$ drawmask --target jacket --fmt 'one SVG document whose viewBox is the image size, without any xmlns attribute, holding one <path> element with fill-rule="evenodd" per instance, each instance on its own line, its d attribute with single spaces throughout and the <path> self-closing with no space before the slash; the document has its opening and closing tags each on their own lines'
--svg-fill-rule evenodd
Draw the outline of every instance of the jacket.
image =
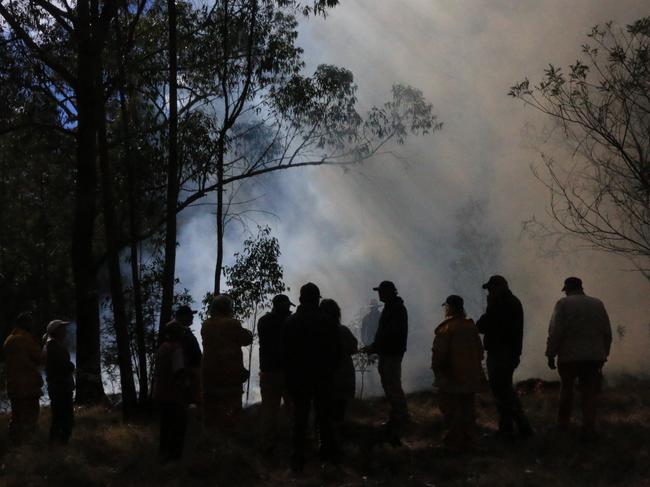
<svg viewBox="0 0 650 487">
<path fill-rule="evenodd" d="M 259 352 L 260 372 L 274 372 L 284 370 L 284 356 L 283 347 L 285 323 L 290 313 L 279 313 L 275 311 L 271 311 L 260 318 L 258 322 Z"/>
<path fill-rule="evenodd" d="M 408 322 L 408 314 L 401 297 L 395 297 L 392 301 L 385 303 L 384 307 L 381 313 L 377 330 L 373 343 L 369 348 L 369 352 L 381 355 L 398 356 L 402 356 L 405 352 L 407 348 Z"/>
<path fill-rule="evenodd" d="M 184 404 L 188 398 L 188 390 L 189 386 L 187 372 L 187 363 L 182 342 L 178 342 L 166 341 L 161 344 L 156 353 L 154 373 L 154 377 L 153 398 L 158 402 Z"/>
<path fill-rule="evenodd" d="M 491 359 L 496 358 L 514 367 L 518 365 L 522 350 L 524 317 L 523 308 L 519 299 L 508 290 L 505 294 L 499 297 L 488 296 L 488 303 L 486 311 L 477 322 L 479 332 L 484 335 L 484 347 Z"/>
<path fill-rule="evenodd" d="M 202 352 L 196 337 L 190 328 L 177 321 L 175 319 L 166 324 L 167 327 L 176 327 L 182 337 L 181 344 L 182 345 L 186 363 L 188 368 L 201 368 Z"/>
<path fill-rule="evenodd" d="M 487 381 L 482 367 L 483 349 L 476 325 L 473 320 L 462 317 L 451 317 L 440 324 L 436 329 L 432 349 L 432 361 L 431 366 L 435 376 L 435 384 L 441 392 L 453 394 L 464 394 L 484 392 L 487 388 Z"/>
<path fill-rule="evenodd" d="M 44 348 L 46 377 L 48 387 L 48 391 L 50 395 L 57 392 L 66 393 L 73 391 L 75 386 L 74 377 L 75 366 L 70 359 L 70 355 L 66 346 L 53 338 L 48 338 Z"/>
<path fill-rule="evenodd" d="M 338 363 L 334 375 L 334 396 L 343 399 L 353 399 L 356 391 L 356 372 L 352 356 L 358 352 L 358 340 L 346 326 L 338 324 L 338 329 L 340 346 Z"/>
<path fill-rule="evenodd" d="M 612 339 L 611 324 L 606 310 L 603 303 L 598 299 L 582 294 L 576 294 L 560 299 L 556 304 L 550 321 L 546 355 L 550 357 L 558 356 L 558 362 L 595 361 L 606 361 L 609 355 Z"/>
<path fill-rule="evenodd" d="M 203 324 L 201 330 L 203 345 L 203 357 L 201 370 L 203 391 L 207 394 L 219 394 L 223 388 L 239 386 L 248 379 L 248 372 L 243 365 L 243 354 L 241 348 L 252 344 L 253 336 L 251 332 L 243 328 L 240 321 L 228 316 L 216 315 L 207 319 Z"/>
<path fill-rule="evenodd" d="M 339 352 L 339 333 L 336 327 L 328 326 L 316 307 L 305 306 L 301 304 L 285 323 L 284 350 L 285 375 L 287 383 L 287 387 L 290 394 L 299 394 L 308 393 L 316 387 L 332 387 L 334 373 L 338 364 Z"/>
<path fill-rule="evenodd" d="M 36 341 L 28 331 L 16 327 L 5 341 L 3 347 L 5 357 L 6 367 L 7 393 L 9 398 L 16 399 L 41 397 L 42 391 L 43 379 L 39 368 L 41 364 L 41 350 Z"/>
</svg>

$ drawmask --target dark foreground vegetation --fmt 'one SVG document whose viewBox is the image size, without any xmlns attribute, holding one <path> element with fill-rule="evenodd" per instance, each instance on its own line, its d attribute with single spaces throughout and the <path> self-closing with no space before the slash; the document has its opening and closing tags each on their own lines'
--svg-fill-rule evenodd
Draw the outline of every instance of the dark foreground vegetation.
<svg viewBox="0 0 650 487">
<path fill-rule="evenodd" d="M 581 443 L 576 429 L 567 433 L 552 432 L 557 402 L 557 388 L 547 384 L 519 388 L 525 406 L 538 432 L 533 439 L 508 444 L 490 437 L 496 428 L 494 407 L 490 396 L 480 396 L 478 400 L 479 423 L 482 436 L 477 453 L 462 455 L 446 453 L 441 444 L 442 423 L 435 395 L 425 392 L 412 394 L 408 399 L 414 420 L 401 449 L 382 443 L 376 427 L 385 415 L 385 403 L 379 398 L 353 404 L 348 431 L 347 458 L 341 467 L 322 470 L 314 453 L 303 475 L 295 478 L 288 468 L 289 451 L 285 446 L 272 456 L 264 456 L 256 450 L 259 408 L 255 407 L 246 410 L 240 433 L 208 437 L 202 434 L 196 416 L 192 417 L 186 458 L 177 465 L 160 466 L 157 461 L 157 435 L 155 422 L 123 424 L 119 412 L 94 407 L 78 409 L 76 430 L 68 449 L 51 450 L 46 442 L 47 411 L 42 417 L 40 435 L 29 444 L 9 450 L 4 434 L 0 448 L 0 484 L 9 487 L 56 486 L 184 486 L 295 485 L 304 486 L 329 485 L 352 486 L 373 485 L 422 486 L 491 485 L 510 486 L 650 486 L 650 381 L 626 378 L 604 389 L 601 405 L 600 442 L 593 444 Z M 5 430 L 7 418 L 2 417 L 0 427 Z"/>
</svg>

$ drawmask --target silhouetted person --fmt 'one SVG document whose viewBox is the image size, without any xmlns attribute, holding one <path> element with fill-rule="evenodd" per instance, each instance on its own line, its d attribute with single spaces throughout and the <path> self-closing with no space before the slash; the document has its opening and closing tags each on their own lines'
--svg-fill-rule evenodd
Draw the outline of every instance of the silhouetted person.
<svg viewBox="0 0 650 487">
<path fill-rule="evenodd" d="M 162 332 L 160 338 L 160 344 L 155 356 L 154 384 L 153 397 L 160 409 L 160 434 L 159 453 L 161 462 L 166 463 L 177 460 L 182 457 L 188 421 L 187 416 L 187 408 L 191 386 L 189 375 L 187 357 L 184 350 L 184 332 L 181 326 L 167 326 Z"/>
<path fill-rule="evenodd" d="M 407 347 L 408 325 L 408 315 L 402 299 L 398 294 L 394 283 L 387 281 L 382 281 L 374 290 L 378 291 L 380 301 L 384 303 L 374 341 L 370 346 L 366 347 L 363 351 L 367 353 L 379 355 L 378 368 L 383 389 L 390 406 L 390 415 L 386 426 L 389 441 L 395 445 L 400 444 L 403 425 L 410 420 L 405 395 L 402 388 L 401 377 L 402 360 Z"/>
<path fill-rule="evenodd" d="M 609 355 L 612 339 L 611 324 L 606 310 L 601 300 L 585 295 L 581 280 L 576 277 L 570 277 L 565 280 L 563 290 L 567 296 L 557 301 L 550 323 L 546 354 L 550 369 L 556 369 L 555 357 L 559 358 L 557 368 L 562 382 L 558 418 L 558 430 L 567 431 L 571 416 L 574 382 L 578 379 L 581 393 L 582 411 L 582 429 L 583 439 L 588 441 L 596 438 L 595 426 L 596 422 L 597 396 L 600 390 L 602 379 L 602 368 Z"/>
<path fill-rule="evenodd" d="M 41 350 L 32 333 L 34 324 L 30 313 L 25 312 L 20 314 L 11 333 L 4 342 L 3 349 L 6 366 L 6 376 L 7 394 L 9 398 L 11 407 L 11 417 L 9 425 L 9 431 L 10 437 L 14 443 L 18 443 L 30 436 L 37 427 L 40 409 L 39 400 L 42 395 L 42 388 L 43 382 L 40 370 L 41 362 Z"/>
<path fill-rule="evenodd" d="M 369 308 L 369 312 L 362 318 L 361 331 L 361 339 L 364 346 L 370 345 L 373 343 L 379 323 L 380 313 L 378 301 L 372 298 Z"/>
<path fill-rule="evenodd" d="M 487 367 L 490 386 L 496 401 L 499 415 L 499 435 L 507 437 L 514 433 L 514 423 L 517 427 L 522 438 L 532 436 L 533 431 L 524 413 L 517 394 L 513 386 L 513 375 L 520 362 L 520 357 L 522 350 L 524 314 L 522 305 L 518 298 L 512 293 L 505 278 L 494 274 L 482 288 L 488 290 L 487 305 L 486 311 L 477 322 L 478 331 L 484 335 L 484 347 L 487 352 Z"/>
<path fill-rule="evenodd" d="M 260 318 L 258 322 L 259 350 L 260 378 L 260 386 L 262 402 L 262 449 L 269 453 L 273 450 L 277 442 L 279 414 L 282 402 L 287 406 L 289 402 L 286 385 L 284 355 L 284 344 L 285 322 L 291 314 L 291 309 L 293 305 L 287 295 L 281 294 L 273 298 L 271 311 Z"/>
<path fill-rule="evenodd" d="M 450 295 L 443 305 L 445 309 L 445 320 L 436 328 L 432 351 L 432 367 L 435 377 L 435 383 L 439 392 L 439 406 L 444 418 L 445 432 L 444 441 L 447 448 L 457 451 L 464 451 L 471 448 L 474 444 L 476 433 L 475 394 L 487 390 L 487 382 L 482 368 L 483 348 L 475 323 L 466 317 L 462 296 Z"/>
<path fill-rule="evenodd" d="M 352 357 L 358 350 L 358 341 L 349 328 L 341 324 L 341 311 L 339 305 L 333 299 L 324 299 L 319 306 L 326 326 L 337 330 L 339 342 L 339 355 L 334 376 L 334 383 L 332 409 L 332 419 L 337 437 L 337 445 L 341 442 L 347 406 L 350 400 L 354 398 L 356 386 L 356 373 Z"/>
<path fill-rule="evenodd" d="M 167 323 L 166 327 L 176 328 L 176 334 L 180 336 L 185 358 L 186 374 L 190 384 L 188 400 L 192 403 L 196 404 L 200 404 L 202 400 L 200 373 L 202 357 L 202 352 L 197 339 L 190 326 L 193 324 L 194 316 L 197 312 L 186 305 L 180 305 L 176 311 L 173 320 Z"/>
<path fill-rule="evenodd" d="M 209 309 L 209 318 L 203 322 L 201 331 L 203 342 L 202 379 L 204 404 L 204 420 L 207 427 L 217 426 L 228 427 L 234 426 L 242 408 L 242 401 L 243 385 L 248 378 L 249 373 L 244 366 L 241 348 L 250 345 L 253 339 L 252 333 L 242 327 L 241 322 L 233 317 L 233 305 L 230 297 L 223 295 L 219 295 L 212 300 Z"/>
<path fill-rule="evenodd" d="M 310 412 L 313 406 L 320 435 L 320 456 L 323 461 L 337 461 L 340 454 L 332 425 L 331 412 L 333 389 L 333 378 L 339 355 L 338 329 L 326 325 L 319 312 L 320 291 L 314 283 L 306 283 L 300 290 L 300 303 L 295 312 L 286 320 L 284 354 L 285 358 L 287 386 L 293 405 L 293 428 L 291 468 L 297 472 L 303 471 L 305 459 L 305 444 Z"/>
<path fill-rule="evenodd" d="M 46 377 L 51 413 L 50 442 L 63 445 L 68 444 L 74 424 L 73 393 L 75 388 L 74 375 L 75 367 L 70 359 L 70 355 L 65 343 L 65 339 L 67 335 L 67 326 L 71 323 L 61 320 L 52 320 L 47 327 L 47 340 L 44 348 Z"/>
</svg>

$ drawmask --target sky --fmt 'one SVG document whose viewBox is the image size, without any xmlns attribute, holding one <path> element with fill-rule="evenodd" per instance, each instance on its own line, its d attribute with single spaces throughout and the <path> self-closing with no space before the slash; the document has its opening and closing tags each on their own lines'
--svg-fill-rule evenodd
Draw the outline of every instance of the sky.
<svg viewBox="0 0 650 487">
<path fill-rule="evenodd" d="M 430 350 L 434 327 L 442 321 L 441 303 L 452 291 L 466 297 L 470 314 L 477 319 L 484 301 L 480 284 L 491 274 L 504 274 L 524 305 L 526 317 L 524 351 L 517 377 L 555 377 L 545 366 L 544 350 L 549 317 L 566 276 L 582 276 L 586 292 L 604 300 L 614 327 L 625 327 L 625 337 L 616 336 L 608 369 L 611 376 L 648 370 L 647 350 L 650 339 L 650 285 L 622 258 L 577 248 L 550 258 L 522 230 L 522 221 L 547 218 L 548 194 L 530 168 L 541 164 L 540 152 L 565 155 L 555 140 L 544 138 L 550 121 L 507 96 L 509 87 L 526 76 L 539 80 L 547 64 L 567 65 L 576 59 L 592 25 L 612 20 L 622 25 L 648 14 L 646 1 L 540 0 L 406 0 L 344 0 L 326 19 L 310 19 L 301 25 L 298 42 L 304 49 L 308 73 L 321 63 L 344 66 L 354 73 L 362 110 L 386 100 L 394 83 L 409 84 L 421 89 L 444 125 L 440 132 L 411 140 L 399 150 L 406 162 L 382 157 L 346 173 L 336 168 L 305 169 L 266 178 L 254 189 L 260 207 L 271 212 L 252 215 L 251 223 L 269 224 L 280 241 L 285 277 L 293 301 L 301 284 L 311 280 L 320 286 L 322 295 L 337 300 L 343 309 L 343 322 L 352 323 L 375 296 L 371 288 L 386 278 L 395 282 L 410 314 L 409 350 L 405 362 L 405 384 L 411 390 L 431 385 Z M 204 213 L 183 221 L 178 258 L 178 276 L 197 302 L 211 287 L 215 253 L 215 217 Z M 472 252 L 475 242 L 494 242 L 495 250 L 483 256 L 484 269 L 454 265 Z M 225 253 L 229 257 L 241 246 L 242 232 L 233 226 L 227 236 Z M 468 218 L 462 218 L 470 207 L 479 208 Z"/>
</svg>

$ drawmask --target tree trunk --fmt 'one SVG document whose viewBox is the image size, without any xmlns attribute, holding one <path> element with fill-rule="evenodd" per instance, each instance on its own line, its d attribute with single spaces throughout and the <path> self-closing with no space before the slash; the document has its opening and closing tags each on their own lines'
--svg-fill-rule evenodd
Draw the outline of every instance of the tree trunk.
<svg viewBox="0 0 650 487">
<path fill-rule="evenodd" d="M 224 172 L 225 142 L 224 139 L 225 135 L 221 134 L 219 141 L 217 167 L 217 204 L 216 213 L 217 235 L 217 256 L 214 275 L 214 296 L 221 294 L 221 280 L 223 264 L 224 212 L 224 204 L 223 200 L 224 192 L 224 184 L 223 186 Z"/>
<path fill-rule="evenodd" d="M 107 260 L 114 324 L 118 353 L 122 399 L 122 409 L 124 420 L 132 417 L 137 405 L 136 393 L 130 351 L 130 343 L 119 255 L 119 230 L 116 223 L 111 171 L 109 159 L 106 131 L 106 119 L 103 98 L 97 97 L 96 113 L 97 117 L 100 174 L 103 204 L 103 215 L 107 252 Z M 97 77 L 98 89 L 101 82 L 101 70 L 98 65 Z"/>
<path fill-rule="evenodd" d="M 126 87 L 126 75 L 124 67 L 124 60 L 120 60 L 119 66 L 120 84 L 119 95 L 122 124 L 122 134 L 124 142 L 124 163 L 127 173 L 127 182 L 129 225 L 130 255 L 130 262 L 134 311 L 135 317 L 135 328 L 139 394 L 138 401 L 142 408 L 148 401 L 148 374 L 142 292 L 140 277 L 138 243 L 138 225 L 137 210 L 139 186 L 137 180 L 136 161 L 133 155 L 132 137 L 131 128 L 138 125 L 133 123 L 127 104 Z M 123 42 L 119 22 L 116 22 L 116 35 L 119 44 Z M 122 45 L 118 44 L 117 49 Z"/>
<path fill-rule="evenodd" d="M 93 96 L 94 90 L 93 67 L 97 57 L 90 36 L 90 15 L 87 1 L 78 1 L 77 6 L 79 38 L 77 44 L 77 78 L 76 95 L 78 120 L 77 125 L 77 151 L 74 212 L 71 251 L 71 264 L 75 289 L 77 333 L 77 348 L 76 352 L 77 374 L 76 399 L 78 403 L 98 403 L 104 398 L 101 368 L 99 304 L 96 284 L 95 265 L 93 254 L 94 225 L 96 214 L 96 165 L 97 147 Z"/>
<path fill-rule="evenodd" d="M 168 0 L 169 48 L 169 121 L 167 192 L 166 205 L 165 255 L 163 273 L 161 310 L 160 315 L 160 329 L 171 320 L 174 296 L 177 227 L 176 210 L 179 188 L 179 181 L 177 135 L 178 123 L 177 98 L 177 44 L 176 5 L 175 0 Z"/>
</svg>

